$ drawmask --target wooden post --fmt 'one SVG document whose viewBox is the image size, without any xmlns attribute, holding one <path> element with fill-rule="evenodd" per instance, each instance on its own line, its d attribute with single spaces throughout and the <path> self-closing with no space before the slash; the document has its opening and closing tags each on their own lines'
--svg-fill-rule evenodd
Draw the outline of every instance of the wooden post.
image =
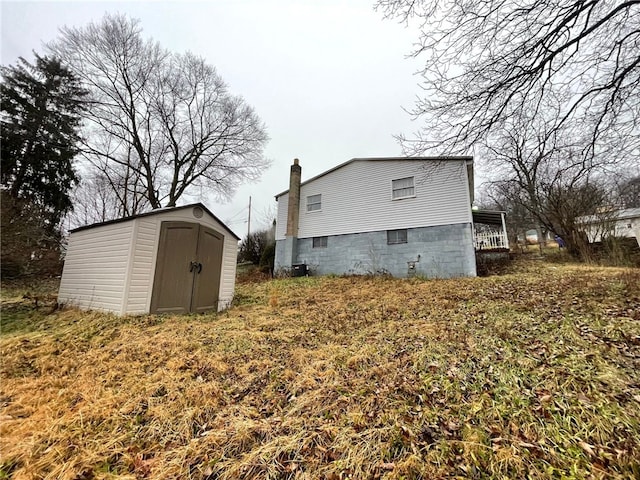
<svg viewBox="0 0 640 480">
<path fill-rule="evenodd" d="M 251 212 L 251 195 L 249 198 L 248 217 L 248 225 L 247 238 L 249 237 L 250 233 Z"/>
</svg>

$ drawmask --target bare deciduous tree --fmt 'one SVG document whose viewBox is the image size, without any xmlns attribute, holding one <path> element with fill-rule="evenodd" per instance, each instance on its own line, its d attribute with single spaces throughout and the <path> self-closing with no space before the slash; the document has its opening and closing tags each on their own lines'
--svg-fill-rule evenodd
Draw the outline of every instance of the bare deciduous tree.
<svg viewBox="0 0 640 480">
<path fill-rule="evenodd" d="M 520 188 L 508 183 L 484 182 L 481 186 L 480 198 L 477 201 L 477 205 L 483 209 L 505 211 L 507 214 L 505 220 L 507 232 L 511 248 L 513 248 L 521 246 L 520 240 L 526 244 L 526 232 L 531 229 L 539 225 L 530 213 L 530 209 L 526 208 L 522 205 L 521 196 L 512 190 L 516 189 L 521 192 Z"/>
<path fill-rule="evenodd" d="M 620 180 L 617 182 L 616 189 L 618 199 L 618 203 L 621 208 L 640 208 L 640 175 L 627 174 L 622 176 Z M 638 165 L 638 169 L 640 169 L 640 165 Z"/>
<path fill-rule="evenodd" d="M 228 198 L 242 181 L 256 180 L 269 163 L 263 156 L 263 149 L 268 139 L 265 126 L 253 110 L 241 97 L 232 95 L 215 69 L 193 54 L 172 54 L 155 42 L 143 39 L 139 23 L 124 16 L 107 14 L 100 23 L 93 23 L 81 28 L 63 27 L 59 39 L 48 46 L 49 50 L 65 60 L 90 92 L 90 107 L 86 118 L 83 150 L 86 160 L 106 181 L 117 197 L 122 216 L 135 214 L 145 207 L 175 206 L 179 199 L 199 189 L 213 194 L 219 198 Z"/>
<path fill-rule="evenodd" d="M 70 229 L 90 224 L 104 222 L 109 220 L 128 216 L 130 212 L 140 212 L 149 209 L 149 204 L 143 192 L 136 192 L 137 185 L 127 175 L 126 167 L 116 164 L 114 166 L 125 171 L 118 173 L 111 171 L 107 173 L 97 170 L 86 174 L 73 192 L 72 199 L 74 206 L 73 212 L 68 215 L 66 227 Z"/>
<path fill-rule="evenodd" d="M 421 153 L 433 146 L 441 151 L 464 151 L 481 141 L 501 122 L 519 114 L 523 109 L 542 114 L 549 94 L 562 100 L 562 108 L 547 130 L 550 135 L 578 121 L 587 135 L 578 152 L 584 159 L 597 156 L 602 144 L 615 143 L 621 157 L 624 150 L 638 158 L 640 143 L 640 0 L 549 1 L 545 0 L 482 0 L 471 2 L 464 0 L 378 0 L 376 7 L 389 17 L 412 23 L 417 21 L 422 33 L 412 55 L 425 61 L 421 71 L 423 94 L 412 111 L 413 115 L 425 119 L 426 123 L 413 140 L 400 136 L 407 153 Z"/>
<path fill-rule="evenodd" d="M 544 229 L 550 231 L 563 238 L 570 252 L 576 256 L 584 256 L 587 251 L 578 217 L 593 214 L 610 205 L 609 189 L 604 185 L 607 167 L 616 165 L 615 157 L 607 155 L 588 161 L 581 155 L 581 147 L 584 143 L 579 131 L 566 128 L 561 131 L 556 129 L 548 130 L 549 125 L 542 116 L 528 117 L 523 115 L 503 123 L 503 130 L 495 130 L 488 136 L 483 148 L 483 155 L 492 172 L 491 186 L 494 198 L 505 200 L 512 208 L 518 210 L 525 209 L 535 225 L 540 240 Z"/>
</svg>

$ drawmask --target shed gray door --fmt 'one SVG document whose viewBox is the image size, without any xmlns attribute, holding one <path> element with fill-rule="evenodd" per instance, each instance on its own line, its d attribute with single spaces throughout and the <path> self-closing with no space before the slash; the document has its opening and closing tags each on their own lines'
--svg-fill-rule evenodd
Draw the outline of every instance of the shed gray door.
<svg viewBox="0 0 640 480">
<path fill-rule="evenodd" d="M 217 308 L 220 283 L 223 242 L 223 236 L 211 229 L 195 223 L 183 222 L 162 222 L 158 251 L 150 311 L 154 313 L 179 313 L 200 312 Z"/>
<path fill-rule="evenodd" d="M 201 226 L 199 234 L 198 245 L 198 273 L 195 279 L 193 296 L 192 301 L 192 312 L 201 312 L 209 310 L 217 310 L 221 276 L 223 236 L 219 233 L 209 228 Z"/>
</svg>

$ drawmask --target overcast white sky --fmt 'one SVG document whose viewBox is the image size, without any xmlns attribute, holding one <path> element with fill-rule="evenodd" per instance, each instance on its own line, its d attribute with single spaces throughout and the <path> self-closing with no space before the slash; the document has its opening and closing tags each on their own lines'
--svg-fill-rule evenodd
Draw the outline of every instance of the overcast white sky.
<svg viewBox="0 0 640 480">
<path fill-rule="evenodd" d="M 101 18 L 105 12 L 120 12 L 141 20 L 144 33 L 174 52 L 192 51 L 214 65 L 234 93 L 242 95 L 266 124 L 271 139 L 264 154 L 274 162 L 259 183 L 244 185 L 226 205 L 209 198 L 202 201 L 240 236 L 245 236 L 248 199 L 252 196 L 252 231 L 265 210 L 275 205 L 274 195 L 288 188 L 288 171 L 293 158 L 300 158 L 303 181 L 353 157 L 392 156 L 402 153 L 392 134 L 410 134 L 416 127 L 402 107 L 411 108 L 419 88 L 415 72 L 420 65 L 407 57 L 418 34 L 393 21 L 385 20 L 373 8 L 374 0 L 285 0 L 212 0 L 172 2 L 159 1 L 103 2 L 83 1 L 1 2 L 1 61 L 3 65 L 14 64 L 20 55 L 32 61 L 32 50 L 42 52 L 44 43 L 56 38 L 60 26 L 79 26 Z"/>
</svg>

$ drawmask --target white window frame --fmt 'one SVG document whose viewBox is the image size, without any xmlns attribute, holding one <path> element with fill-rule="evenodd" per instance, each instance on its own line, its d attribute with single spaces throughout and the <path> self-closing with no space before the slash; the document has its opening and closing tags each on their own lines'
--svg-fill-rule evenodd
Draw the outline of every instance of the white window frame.
<svg viewBox="0 0 640 480">
<path fill-rule="evenodd" d="M 321 211 L 322 209 L 322 195 L 320 194 L 316 194 L 314 195 L 310 195 L 305 198 L 307 198 L 306 209 L 307 213 L 315 212 L 317 211 Z M 312 201 L 312 199 L 316 199 L 317 197 L 317 201 Z M 314 207 L 317 206 L 317 208 Z"/>
<path fill-rule="evenodd" d="M 415 197 L 415 181 L 414 176 L 409 176 L 411 177 L 406 177 L 392 180 L 392 200 L 396 200 Z M 410 186 L 407 184 L 410 179 Z"/>
<path fill-rule="evenodd" d="M 321 236 L 317 237 L 313 237 L 312 240 L 312 248 L 327 248 L 328 241 L 328 237 L 326 236 Z"/>
<path fill-rule="evenodd" d="M 387 244 L 389 245 L 404 244 L 408 243 L 408 236 L 407 229 L 397 229 L 393 230 L 387 230 Z"/>
</svg>

